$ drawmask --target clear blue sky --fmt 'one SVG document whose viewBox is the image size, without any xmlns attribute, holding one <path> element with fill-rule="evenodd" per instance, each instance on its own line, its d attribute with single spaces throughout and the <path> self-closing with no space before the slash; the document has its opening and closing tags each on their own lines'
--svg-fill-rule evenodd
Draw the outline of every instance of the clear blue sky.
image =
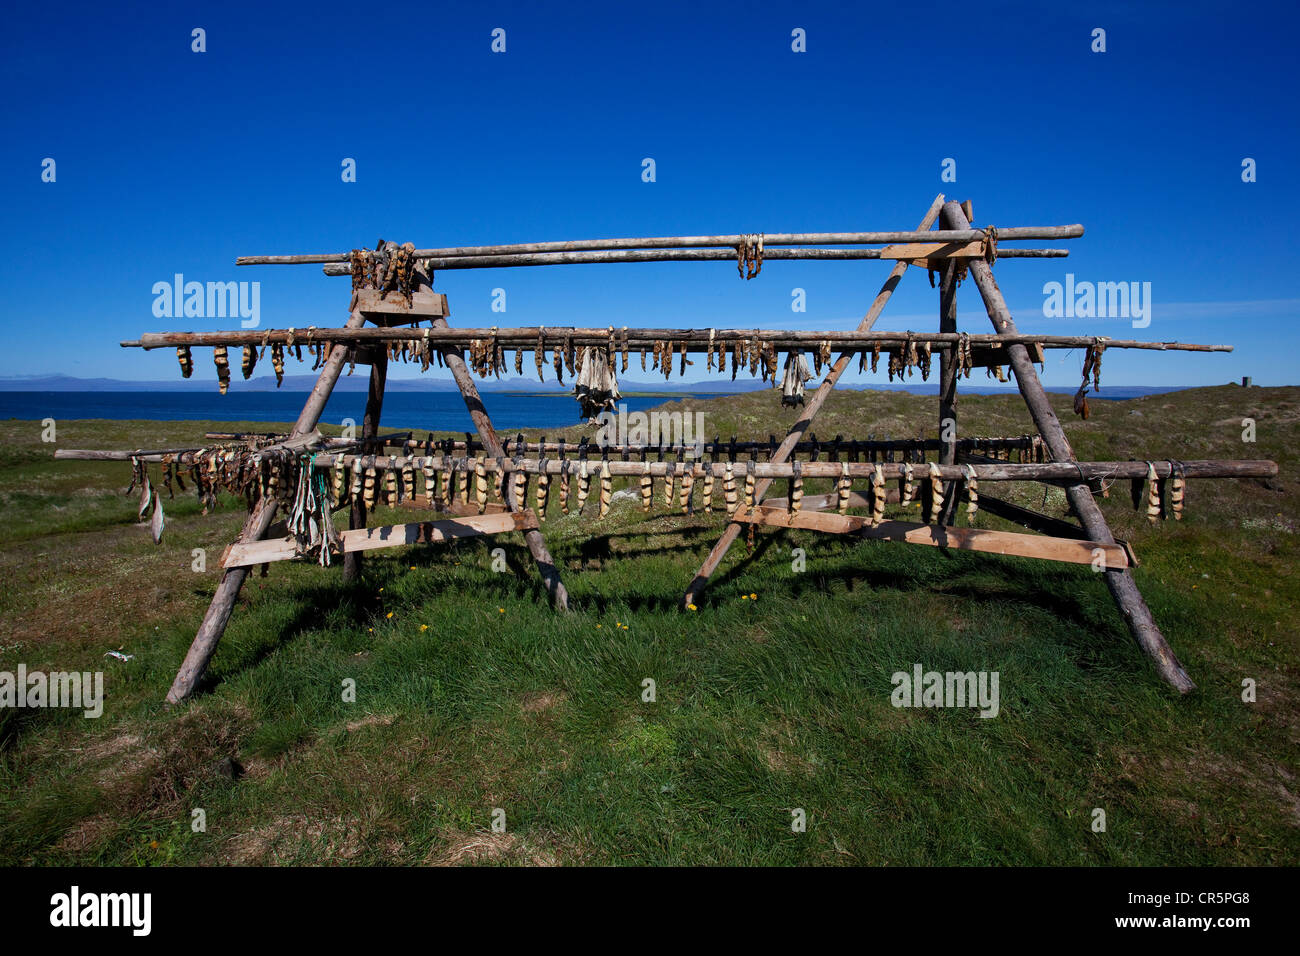
<svg viewBox="0 0 1300 956">
<path fill-rule="evenodd" d="M 262 327 L 341 324 L 348 286 L 311 266 L 235 268 L 237 254 L 341 251 L 387 238 L 423 247 L 591 237 L 747 232 L 913 229 L 937 192 L 973 201 L 977 223 L 1086 225 L 1068 260 L 1000 262 L 996 274 L 1022 330 L 1235 344 L 1233 355 L 1107 354 L 1104 384 L 1213 384 L 1251 374 L 1259 385 L 1297 383 L 1297 230 L 1286 228 L 1297 153 L 1296 6 L 1233 3 L 941 4 L 345 4 L 292 5 L 228 3 L 151 5 L 9 4 L 2 43 L 3 325 L 0 377 L 45 373 L 163 380 L 179 375 L 172 354 L 119 350 L 117 342 L 148 330 L 238 327 L 227 319 L 156 320 L 151 286 L 172 278 L 261 281 Z M 450 296 L 453 324 L 852 328 L 865 311 L 888 269 L 873 262 L 768 263 L 759 279 L 742 283 L 731 263 L 608 265 L 438 273 L 437 287 Z M 1042 285 L 1069 272 L 1079 280 L 1151 282 L 1153 323 L 1139 331 L 1126 320 L 1044 319 Z M 876 328 L 935 328 L 937 300 L 922 271 L 911 270 Z M 977 291 L 968 283 L 959 294 L 960 328 L 989 331 Z M 1049 384 L 1077 384 L 1080 355 L 1057 353 L 1046 367 Z M 507 290 L 508 313 L 489 311 L 494 287 Z M 342 158 L 357 159 L 358 182 L 341 182 Z M 807 290 L 807 313 L 790 312 L 793 287 Z M 191 53 L 192 28 L 206 29 L 207 53 Z M 491 53 L 491 30 L 506 29 L 507 53 Z M 656 159 L 657 183 L 641 182 L 642 158 Z M 1242 158 L 1256 159 L 1258 182 L 1242 183 Z M 1091 53 L 1093 28 L 1106 29 L 1107 52 Z M 807 53 L 791 52 L 793 28 L 807 31 Z M 57 160 L 57 182 L 41 182 L 43 158 Z M 944 158 L 956 159 L 957 182 L 940 182 Z"/>
</svg>

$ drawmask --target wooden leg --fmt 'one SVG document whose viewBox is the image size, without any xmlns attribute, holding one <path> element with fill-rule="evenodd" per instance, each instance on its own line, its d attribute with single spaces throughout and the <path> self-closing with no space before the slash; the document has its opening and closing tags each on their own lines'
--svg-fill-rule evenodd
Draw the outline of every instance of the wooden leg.
<svg viewBox="0 0 1300 956">
<path fill-rule="evenodd" d="M 1188 693 L 1196 688 L 1157 626 L 1129 571 L 1125 569 L 1104 571 L 1107 584 L 1135 639 L 1164 679 L 1180 693 Z M 1073 461 L 1076 457 L 1042 386 L 1024 345 L 1010 344 L 1006 349 L 1021 393 L 1052 457 L 1058 461 Z M 1017 329 L 989 267 L 983 260 L 970 260 L 970 273 L 978 287 L 995 330 L 998 334 L 1016 335 Z M 1082 483 L 1067 487 L 1067 497 L 1089 538 L 1111 545 L 1115 540 L 1087 484 Z M 953 201 L 943 207 L 944 227 L 952 229 L 969 229 L 969 223 L 960 206 Z"/>
<path fill-rule="evenodd" d="M 373 351 L 368 393 L 361 434 L 362 440 L 372 440 L 377 436 L 385 391 L 388 356 L 387 350 L 382 345 Z M 343 580 L 349 582 L 360 580 L 362 557 L 361 552 L 345 552 L 343 559 Z M 365 528 L 367 520 L 365 504 L 359 496 L 353 496 L 350 512 L 349 529 L 355 530 Z"/>
<path fill-rule="evenodd" d="M 940 384 L 939 413 L 940 441 L 939 464 L 955 464 L 957 460 L 957 437 L 956 433 L 958 364 L 956 360 L 956 348 L 949 347 L 940 352 Z M 940 294 L 940 332 L 956 332 L 956 275 L 958 263 L 954 260 L 947 260 L 942 271 Z M 948 482 L 945 487 L 945 501 L 939 524 L 954 524 L 957 509 L 955 491 L 960 486 L 958 482 Z"/>
<path fill-rule="evenodd" d="M 852 355 L 842 354 L 837 359 L 824 380 L 808 402 L 800 418 L 791 429 L 770 460 L 777 463 L 785 462 L 793 455 L 796 447 L 848 365 Z M 743 524 L 734 521 L 729 523 L 725 531 L 695 575 L 682 599 L 682 606 L 686 607 L 694 603 L 740 533 Z M 862 332 L 870 331 L 908 266 L 907 261 L 898 261 L 857 329 Z M 918 231 L 931 228 L 936 220 L 943 205 L 944 196 L 939 194 L 918 227 Z M 761 501 L 771 483 L 769 478 L 756 483 L 755 501 Z"/>
<path fill-rule="evenodd" d="M 248 568 L 230 568 L 224 572 L 212 602 L 166 697 L 168 703 L 175 704 L 191 696 L 204 673 L 228 622 L 239 592 L 248 574 Z M 292 431 L 293 436 L 305 435 L 315 429 L 334 386 L 337 382 L 348 350 L 345 345 L 335 345 Z M 277 506 L 275 499 L 262 499 L 245 524 L 238 540 L 242 543 L 255 541 L 265 536 L 273 521 Z M 364 322 L 364 315 L 355 309 L 344 327 L 358 329 Z"/>
</svg>

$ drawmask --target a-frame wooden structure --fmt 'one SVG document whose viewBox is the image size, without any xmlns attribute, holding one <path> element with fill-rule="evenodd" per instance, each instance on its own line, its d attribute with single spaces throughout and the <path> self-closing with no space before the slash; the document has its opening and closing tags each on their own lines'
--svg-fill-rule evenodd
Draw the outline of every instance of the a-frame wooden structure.
<svg viewBox="0 0 1300 956">
<path fill-rule="evenodd" d="M 733 379 L 739 365 L 774 377 L 777 350 L 796 356 L 816 344 L 830 367 L 780 444 L 768 446 L 766 461 L 746 461 L 745 503 L 735 493 L 736 441 L 725 462 L 715 439 L 711 461 L 663 461 L 664 447 L 640 449 L 641 461 L 603 458 L 600 464 L 602 515 L 613 477 L 640 478 L 643 492 L 656 477 L 679 489 L 683 514 L 693 509 L 695 480 L 722 477 L 730 521 L 684 593 L 683 606 L 693 605 L 745 526 L 793 527 L 893 541 L 1092 564 L 1104 578 L 1134 637 L 1165 680 L 1182 694 L 1195 687 L 1155 623 L 1131 575 L 1133 551 L 1113 536 L 1092 495 L 1100 478 L 1146 480 L 1154 497 L 1157 483 L 1175 479 L 1175 517 L 1179 516 L 1183 478 L 1266 477 L 1277 473 L 1276 463 L 1264 461 L 1078 462 L 1034 368 L 1046 348 L 1090 346 L 1098 363 L 1103 340 L 1085 337 L 1024 335 L 1018 331 L 993 276 L 994 259 L 1063 256 L 1063 249 L 999 249 L 999 240 L 1072 238 L 1083 234 L 1082 226 L 973 229 L 970 203 L 946 202 L 941 194 L 913 232 L 786 234 L 744 235 L 556 242 L 416 251 L 402 246 L 405 289 L 366 288 L 358 264 L 370 254 L 247 257 L 239 264 L 324 263 L 326 275 L 353 275 L 351 315 L 343 328 L 308 330 L 319 349 L 320 374 L 290 434 L 257 447 L 257 457 L 279 454 L 302 464 L 310 485 L 317 468 L 336 468 L 336 490 L 346 467 L 375 474 L 376 448 L 397 447 L 380 469 L 425 473 L 425 503 L 434 505 L 433 469 L 460 469 L 460 501 L 442 483 L 441 520 L 367 529 L 367 504 L 351 494 L 350 530 L 321 546 L 342 552 L 345 576 L 355 577 L 365 549 L 521 531 L 555 608 L 566 610 L 568 596 L 540 530 L 547 503 L 542 488 L 557 474 L 566 490 L 576 463 L 545 442 L 504 444 L 497 435 L 463 355 L 467 347 L 483 375 L 482 345 L 490 336 L 495 371 L 503 343 L 515 349 L 517 369 L 524 349 L 534 350 L 539 376 L 550 348 L 558 377 L 563 346 L 572 375 L 574 347 L 599 355 L 613 373 L 615 352 L 641 349 L 642 366 L 652 344 L 657 365 L 671 375 L 675 355 L 704 351 L 720 372 L 731 348 Z M 764 260 L 884 258 L 895 264 L 856 331 L 809 333 L 755 330 L 639 329 L 450 329 L 445 297 L 432 291 L 433 270 L 579 263 L 734 259 L 745 278 L 757 276 Z M 878 357 L 883 346 L 909 368 L 916 344 L 940 352 L 939 440 L 851 442 L 853 460 L 820 460 L 809 428 L 855 355 Z M 378 434 L 390 352 L 399 342 L 404 355 L 436 356 L 450 370 L 477 431 L 478 441 L 426 443 L 388 440 Z M 222 580 L 166 699 L 174 704 L 193 694 L 228 622 L 240 589 L 252 566 L 306 554 L 303 539 L 273 528 L 279 500 L 262 486 L 239 538 L 224 554 Z M 963 366 L 1010 367 L 1039 435 L 1021 440 L 995 440 L 980 447 L 955 436 L 957 383 Z M 1040 481 L 1063 486 L 1078 525 L 986 496 L 986 509 L 1040 534 L 1035 535 L 955 526 L 959 490 L 973 498 L 977 481 Z M 874 325 L 910 264 L 939 274 L 939 333 L 875 333 Z M 344 364 L 369 364 L 369 390 L 359 449 L 354 444 L 326 442 L 315 430 Z M 189 346 L 214 346 L 220 376 L 228 345 L 277 348 L 303 341 L 304 332 L 153 333 L 123 346 L 176 347 L 186 376 Z M 939 461 L 927 463 L 933 509 L 930 524 L 883 520 L 886 479 L 910 490 L 914 466 L 932 449 Z M 995 331 L 982 337 L 956 331 L 956 288 L 965 274 L 974 278 Z M 164 453 L 59 451 L 55 457 L 197 462 L 206 449 Z M 1226 352 L 1230 347 L 1106 340 L 1103 347 Z M 801 501 L 803 476 L 837 479 L 837 493 Z M 1010 448 L 1044 448 L 1048 461 L 1009 463 Z M 791 479 L 787 498 L 765 497 L 773 479 Z M 502 502 L 487 505 L 486 475 L 495 474 Z M 528 507 L 527 476 L 538 475 L 538 509 Z M 478 486 L 477 507 L 466 498 L 471 460 Z M 584 502 L 589 474 L 583 445 L 579 500 Z M 870 496 L 850 492 L 853 479 L 872 481 Z M 870 507 L 870 517 L 847 514 L 848 507 Z M 858 462 L 859 445 L 871 452 L 871 462 Z M 331 511 L 348 495 L 325 499 Z M 880 250 L 843 246 L 884 243 Z M 712 506 L 712 491 L 704 490 L 705 511 Z M 838 248 L 803 248 L 819 242 Z M 831 345 L 841 353 L 830 363 Z"/>
</svg>

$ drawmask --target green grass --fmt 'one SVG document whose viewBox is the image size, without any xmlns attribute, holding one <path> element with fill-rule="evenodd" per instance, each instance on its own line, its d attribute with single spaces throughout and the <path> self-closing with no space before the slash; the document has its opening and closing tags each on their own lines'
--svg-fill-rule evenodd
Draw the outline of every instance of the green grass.
<svg viewBox="0 0 1300 956">
<path fill-rule="evenodd" d="M 1167 637 L 1200 687 L 1190 698 L 1172 696 L 1132 642 L 1102 583 L 1086 568 L 794 533 L 759 532 L 753 552 L 738 543 L 694 613 L 676 610 L 681 592 L 723 526 L 717 515 L 686 517 L 620 503 L 606 520 L 552 516 L 543 527 L 571 594 L 571 614 L 553 613 L 519 536 L 370 554 L 358 585 L 310 565 L 275 564 L 268 578 L 250 577 L 199 697 L 176 709 L 160 703 L 212 594 L 221 550 L 238 531 L 243 511 L 232 499 L 206 517 L 188 495 L 167 503 L 168 534 L 159 548 L 135 522 L 127 465 L 53 461 L 36 422 L 0 422 L 0 574 L 0 669 L 104 670 L 108 701 L 99 721 L 64 711 L 0 711 L 0 863 L 111 864 L 326 863 L 1294 865 L 1300 858 L 1300 762 L 1297 758 L 1297 490 L 1300 389 L 1215 388 L 1095 406 L 1092 419 L 1066 423 L 1080 457 L 1273 457 L 1283 469 L 1273 482 L 1190 482 L 1185 521 L 1150 527 L 1117 485 L 1102 510 L 1143 559 L 1135 575 Z M 974 711 L 894 709 L 889 675 L 916 662 L 931 670 L 999 671 L 1001 715 L 984 721 Z M 817 423 L 820 436 L 933 434 L 933 399 L 879 392 L 836 394 Z M 118 447 L 193 442 L 210 424 L 61 422 L 59 447 Z M 699 403 L 711 434 L 766 438 L 789 424 L 770 392 Z M 960 411 L 966 434 L 1021 434 L 1032 427 L 1018 398 L 963 396 Z M 1041 488 L 1008 489 L 1017 500 L 1044 508 Z M 1258 420 L 1258 444 L 1241 443 L 1241 418 Z M 1258 681 L 1258 702 L 1241 702 L 1242 678 Z M 807 833 L 791 832 L 791 808 L 807 811 Z M 791 571 L 792 547 L 806 549 L 807 571 Z M 490 832 L 493 808 L 506 811 L 507 832 Z M 191 570 L 193 548 L 207 548 L 207 571 Z M 490 570 L 495 547 L 506 549 L 508 572 Z M 1106 833 L 1090 830 L 1095 807 L 1106 810 Z M 206 812 L 207 832 L 191 831 L 193 810 Z M 356 681 L 356 703 L 343 701 L 343 681 Z M 135 658 L 126 664 L 102 656 L 118 647 Z M 645 679 L 655 681 L 656 702 L 641 701 Z M 1005 527 L 981 511 L 980 526 Z"/>
</svg>

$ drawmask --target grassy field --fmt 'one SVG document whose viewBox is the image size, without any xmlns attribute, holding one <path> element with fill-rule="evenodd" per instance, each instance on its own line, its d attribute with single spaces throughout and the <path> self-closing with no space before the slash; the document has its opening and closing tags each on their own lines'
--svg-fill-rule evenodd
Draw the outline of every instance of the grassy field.
<svg viewBox="0 0 1300 956">
<path fill-rule="evenodd" d="M 519 537 L 368 555 L 362 582 L 346 587 L 335 569 L 284 563 L 248 581 L 200 696 L 177 709 L 160 704 L 219 578 L 218 558 L 244 517 L 233 499 L 206 517 L 189 494 L 169 502 L 165 542 L 156 548 L 125 497 L 128 465 L 54 461 L 37 422 L 0 421 L 0 669 L 104 670 L 107 701 L 99 720 L 60 710 L 0 710 L 0 862 L 55 864 L 1136 864 L 1292 864 L 1300 863 L 1300 726 L 1297 722 L 1300 390 L 1221 387 L 1094 405 L 1087 423 L 1068 413 L 1069 397 L 1053 398 L 1081 458 L 1274 458 L 1283 470 L 1276 481 L 1190 482 L 1185 520 L 1152 527 L 1130 506 L 1127 483 L 1115 487 L 1102 510 L 1142 558 L 1136 579 L 1199 691 L 1175 699 L 1133 644 L 1102 582 L 1087 568 L 794 533 L 760 532 L 752 553 L 738 543 L 695 612 L 676 610 L 679 595 L 722 527 L 716 515 L 687 518 L 620 499 L 608 519 L 551 516 L 543 527 L 571 594 L 572 613 L 552 613 Z M 837 393 L 817 423 L 821 437 L 934 434 L 934 400 L 900 393 Z M 985 721 L 972 710 L 893 708 L 890 675 L 919 663 L 929 670 L 999 672 L 1001 714 Z M 110 448 L 193 443 L 210 424 L 62 421 L 57 446 Z M 709 435 L 780 436 L 790 419 L 771 392 L 700 402 Z M 1022 434 L 1032 427 L 1018 397 L 963 397 L 964 434 Z M 1011 492 L 1021 502 L 1060 514 L 1064 496 L 1024 486 Z M 1242 442 L 1242 418 L 1257 420 L 1257 443 Z M 492 571 L 491 548 L 505 548 L 508 570 Z M 807 812 L 807 832 L 791 831 L 793 808 Z M 194 548 L 207 549 L 207 571 L 191 570 Z M 505 810 L 506 832 L 491 832 L 493 808 Z M 791 570 L 794 547 L 806 549 L 806 571 Z M 1257 682 L 1257 702 L 1242 702 L 1245 678 Z M 1106 832 L 1092 832 L 1094 808 L 1106 811 Z M 656 682 L 656 702 L 641 700 L 646 677 Z M 356 703 L 343 701 L 344 680 L 356 680 Z M 1008 527 L 981 511 L 978 526 Z"/>
</svg>

